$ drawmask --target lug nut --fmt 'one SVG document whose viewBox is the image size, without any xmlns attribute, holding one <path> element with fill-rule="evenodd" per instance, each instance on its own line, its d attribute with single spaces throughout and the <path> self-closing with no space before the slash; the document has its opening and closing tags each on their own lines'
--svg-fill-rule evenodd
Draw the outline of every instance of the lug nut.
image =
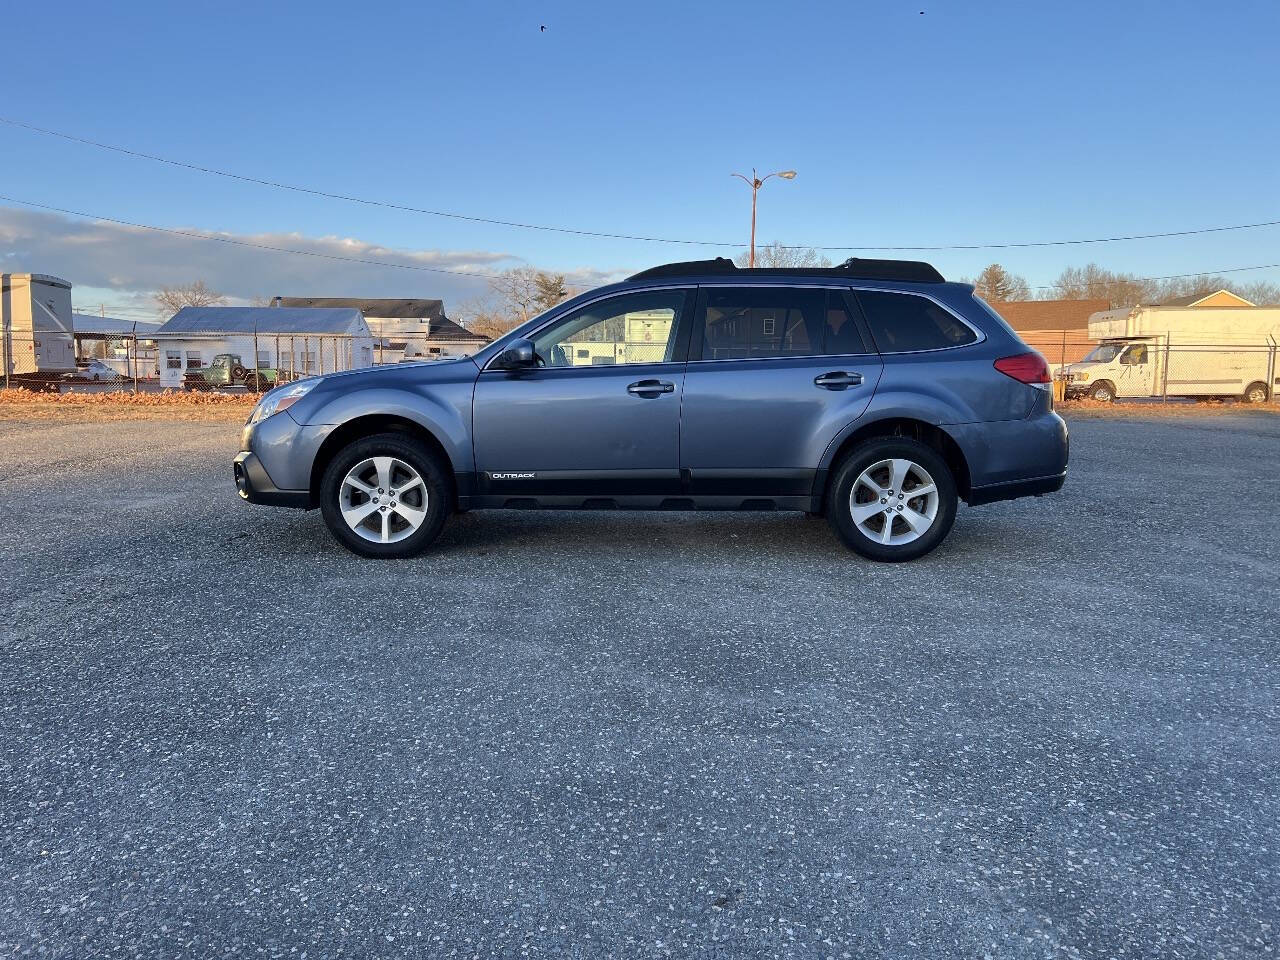
<svg viewBox="0 0 1280 960">
<path fill-rule="evenodd" d="M 897 509 L 900 513 L 904 509 L 902 505 L 898 505 L 897 508 Z"/>
<path fill-rule="evenodd" d="M 887 498 L 881 498 L 879 503 L 883 504 L 887 503 Z"/>
<path fill-rule="evenodd" d="M 396 506 L 396 502 L 391 500 L 390 507 L 395 508 Z"/>
<path fill-rule="evenodd" d="M 380 494 L 384 493 L 384 492 L 383 488 L 378 488 L 377 491 Z"/>
</svg>

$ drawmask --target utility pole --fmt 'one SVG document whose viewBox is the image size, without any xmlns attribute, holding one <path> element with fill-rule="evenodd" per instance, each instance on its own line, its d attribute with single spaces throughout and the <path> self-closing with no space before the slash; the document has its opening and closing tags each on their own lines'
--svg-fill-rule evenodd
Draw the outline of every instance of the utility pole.
<svg viewBox="0 0 1280 960">
<path fill-rule="evenodd" d="M 756 229 L 757 195 L 759 190 L 765 181 L 774 176 L 788 180 L 793 180 L 797 175 L 795 170 L 778 171 L 768 174 L 762 178 L 757 175 L 755 168 L 752 168 L 752 174 L 750 178 L 740 173 L 734 173 L 730 175 L 736 177 L 747 183 L 752 189 L 751 218 L 750 247 L 748 268 L 755 268 L 755 243 Z"/>
</svg>

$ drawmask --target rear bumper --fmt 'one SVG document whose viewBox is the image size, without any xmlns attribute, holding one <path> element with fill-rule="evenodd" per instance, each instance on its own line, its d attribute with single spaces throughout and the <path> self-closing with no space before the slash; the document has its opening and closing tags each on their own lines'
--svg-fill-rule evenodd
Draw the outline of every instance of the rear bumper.
<svg viewBox="0 0 1280 960">
<path fill-rule="evenodd" d="M 969 493 L 964 500 L 973 505 L 1053 492 L 1063 487 L 1069 456 L 1069 436 L 1065 422 L 1055 413 L 1044 409 L 1027 419 L 945 426 L 961 448 L 969 470 Z"/>
<path fill-rule="evenodd" d="M 1057 475 L 992 484 L 973 488 L 967 500 L 970 506 L 977 506 L 1007 500 L 1030 496 L 1038 496 L 1059 491 L 1064 485 L 1066 478 L 1066 470 Z"/>
<path fill-rule="evenodd" d="M 276 487 L 254 452 L 250 451 L 241 451 L 233 461 L 233 473 L 237 490 L 241 498 L 252 503 L 306 509 L 310 507 L 310 492 L 306 490 L 283 490 Z"/>
</svg>

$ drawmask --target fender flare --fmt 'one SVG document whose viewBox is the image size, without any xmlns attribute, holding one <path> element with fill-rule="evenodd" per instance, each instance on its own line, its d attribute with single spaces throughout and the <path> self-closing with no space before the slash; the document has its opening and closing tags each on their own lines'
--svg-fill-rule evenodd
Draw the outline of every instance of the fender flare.
<svg viewBox="0 0 1280 960">
<path fill-rule="evenodd" d="M 456 475 L 471 473 L 475 464 L 469 428 L 462 413 L 429 390 L 411 392 L 399 388 L 371 386 L 363 389 L 337 394 L 307 417 L 307 426 L 329 426 L 330 436 L 341 433 L 344 427 L 361 420 L 389 419 L 407 421 L 427 433 L 438 442 Z M 469 407 L 465 414 L 469 420 Z"/>
</svg>

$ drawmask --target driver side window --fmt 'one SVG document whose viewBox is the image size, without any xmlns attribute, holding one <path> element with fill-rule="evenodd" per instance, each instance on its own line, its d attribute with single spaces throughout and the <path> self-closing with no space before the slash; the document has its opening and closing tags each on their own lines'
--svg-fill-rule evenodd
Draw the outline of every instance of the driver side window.
<svg viewBox="0 0 1280 960">
<path fill-rule="evenodd" d="M 1136 345 L 1130 347 L 1121 359 L 1121 365 L 1138 365 L 1147 363 L 1147 349 L 1146 345 Z"/>
<path fill-rule="evenodd" d="M 593 303 L 570 314 L 539 333 L 533 339 L 540 366 L 553 367 L 588 366 L 671 362 L 674 355 L 676 334 L 687 293 L 681 289 L 620 295 Z"/>
</svg>

